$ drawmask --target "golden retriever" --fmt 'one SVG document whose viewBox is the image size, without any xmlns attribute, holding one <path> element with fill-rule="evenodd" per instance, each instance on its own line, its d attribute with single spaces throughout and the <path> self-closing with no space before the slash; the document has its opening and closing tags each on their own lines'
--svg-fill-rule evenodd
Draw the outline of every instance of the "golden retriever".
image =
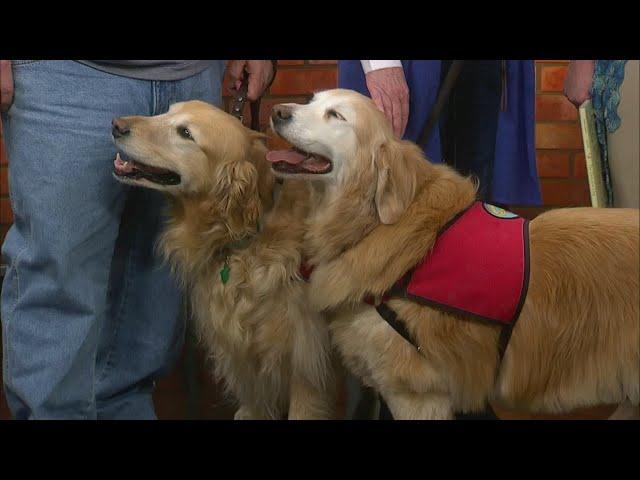
<svg viewBox="0 0 640 480">
<path fill-rule="evenodd" d="M 166 193 L 169 200 L 169 220 L 159 242 L 159 249 L 189 293 L 198 333 L 214 363 L 216 377 L 223 379 L 229 391 L 240 403 L 235 419 L 325 419 L 333 416 L 335 384 L 327 325 L 321 316 L 310 309 L 305 299 L 307 286 L 298 274 L 309 204 L 307 189 L 303 183 L 293 180 L 285 181 L 278 195 L 276 182 L 265 161 L 264 135 L 245 128 L 238 120 L 212 105 L 193 101 L 173 104 L 167 113 L 151 117 L 133 116 L 113 120 L 114 140 L 119 151 L 114 163 L 114 175 L 119 181 L 136 186 L 156 189 Z"/>
<path fill-rule="evenodd" d="M 476 199 L 476 185 L 447 166 L 429 163 L 417 145 L 395 138 L 385 117 L 368 98 L 349 90 L 320 91 L 307 105 L 284 104 L 274 107 L 271 119 L 273 131 L 294 146 L 294 150 L 269 153 L 273 171 L 278 177 L 306 179 L 310 186 L 313 208 L 305 243 L 310 263 L 316 267 L 311 276 L 310 300 L 318 311 L 329 313 L 332 338 L 347 366 L 383 396 L 395 419 L 451 419 L 455 412 L 473 412 L 490 404 L 520 411 L 560 413 L 581 407 L 629 402 L 637 413 L 640 369 L 639 344 L 639 210 L 581 208 L 552 210 L 530 222 L 530 279 L 527 296 L 501 362 L 498 349 L 501 326 L 481 322 L 395 297 L 387 302 L 421 348 L 421 353 L 391 328 L 363 298 L 368 295 L 380 297 L 431 250 L 439 230 Z"/>
</svg>

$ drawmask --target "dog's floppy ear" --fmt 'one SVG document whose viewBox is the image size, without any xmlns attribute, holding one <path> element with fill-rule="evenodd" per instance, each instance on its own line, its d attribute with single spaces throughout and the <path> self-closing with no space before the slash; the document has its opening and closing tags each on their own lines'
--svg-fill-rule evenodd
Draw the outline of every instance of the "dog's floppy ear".
<svg viewBox="0 0 640 480">
<path fill-rule="evenodd" d="M 392 140 L 384 143 L 374 153 L 374 165 L 376 169 L 377 179 L 375 198 L 375 204 L 380 221 L 384 224 L 392 224 L 398 221 L 401 216 L 411 203 L 415 195 L 417 182 L 415 170 L 407 159 L 411 153 L 401 142 Z"/>
<path fill-rule="evenodd" d="M 215 198 L 219 198 L 219 210 L 221 211 L 232 236 L 239 237 L 248 230 L 252 231 L 256 229 L 260 214 L 261 204 L 258 192 L 258 172 L 251 162 L 243 160 L 241 161 L 231 162 L 221 166 L 221 170 L 215 187 Z"/>
</svg>

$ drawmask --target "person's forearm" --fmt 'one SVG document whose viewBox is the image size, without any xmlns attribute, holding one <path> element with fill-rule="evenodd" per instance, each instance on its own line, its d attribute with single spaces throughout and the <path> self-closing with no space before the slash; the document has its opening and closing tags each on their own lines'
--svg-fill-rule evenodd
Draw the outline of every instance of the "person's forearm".
<svg viewBox="0 0 640 480">
<path fill-rule="evenodd" d="M 365 74 L 369 73 L 372 71 L 383 69 L 385 68 L 402 67 L 402 64 L 400 60 L 360 60 Z"/>
</svg>

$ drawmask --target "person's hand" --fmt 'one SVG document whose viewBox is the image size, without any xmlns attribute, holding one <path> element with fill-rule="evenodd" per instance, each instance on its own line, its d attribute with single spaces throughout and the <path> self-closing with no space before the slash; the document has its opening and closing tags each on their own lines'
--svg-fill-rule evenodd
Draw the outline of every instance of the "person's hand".
<svg viewBox="0 0 640 480">
<path fill-rule="evenodd" d="M 595 66 L 595 60 L 578 60 L 570 62 L 564 86 L 564 93 L 567 99 L 578 108 L 587 100 L 590 98 L 590 92 Z"/>
<path fill-rule="evenodd" d="M 409 89 L 405 77 L 403 69 L 399 67 L 392 67 L 372 71 L 366 74 L 366 83 L 372 98 L 380 110 L 383 111 L 391 123 L 395 134 L 401 138 L 404 134 L 408 122 L 409 114 Z"/>
<path fill-rule="evenodd" d="M 0 60 L 0 111 L 7 111 L 9 108 L 13 100 L 13 80 L 12 69 L 10 60 Z"/>
<path fill-rule="evenodd" d="M 271 84 L 274 74 L 273 63 L 269 60 L 230 60 L 228 68 L 233 82 L 232 89 L 239 90 L 242 79 L 243 69 L 247 71 L 249 76 L 248 81 L 248 90 L 247 95 L 250 101 L 254 101 L 263 95 L 265 91 Z"/>
</svg>

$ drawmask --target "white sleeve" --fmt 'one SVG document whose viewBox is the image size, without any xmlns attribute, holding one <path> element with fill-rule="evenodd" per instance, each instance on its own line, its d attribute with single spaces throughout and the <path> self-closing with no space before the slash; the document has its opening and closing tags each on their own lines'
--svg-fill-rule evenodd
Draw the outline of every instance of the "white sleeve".
<svg viewBox="0 0 640 480">
<path fill-rule="evenodd" d="M 365 74 L 369 73 L 372 71 L 387 68 L 398 67 L 402 68 L 402 64 L 400 60 L 360 60 Z"/>
</svg>

